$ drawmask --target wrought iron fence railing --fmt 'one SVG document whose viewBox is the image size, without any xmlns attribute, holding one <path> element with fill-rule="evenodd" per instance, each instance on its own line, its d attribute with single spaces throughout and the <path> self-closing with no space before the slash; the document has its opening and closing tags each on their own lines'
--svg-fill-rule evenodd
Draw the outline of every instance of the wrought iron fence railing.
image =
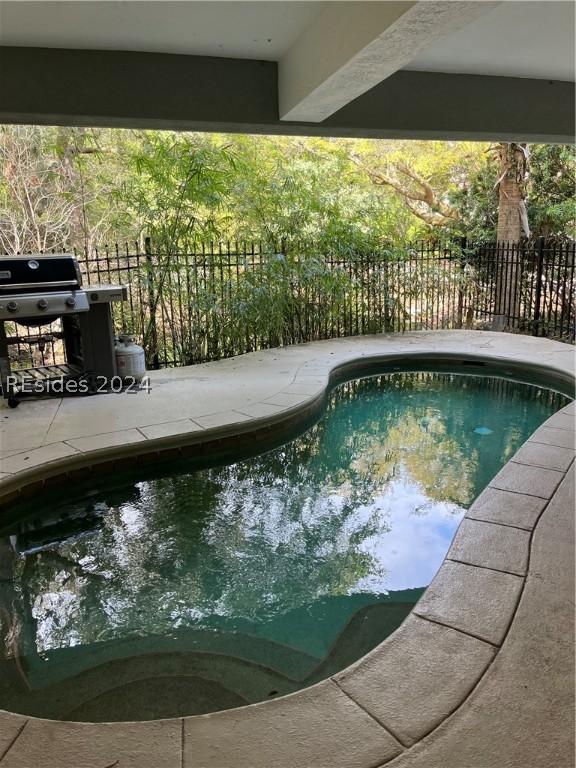
<svg viewBox="0 0 576 768">
<path fill-rule="evenodd" d="M 543 241 L 516 243 L 419 242 L 405 248 L 368 253 L 324 254 L 309 245 L 283 245 L 276 248 L 256 244 L 191 244 L 175 253 L 162 252 L 147 238 L 143 246 L 123 244 L 78 254 L 86 284 L 106 282 L 129 284 L 129 302 L 113 306 L 116 330 L 132 333 L 145 347 L 148 367 L 154 368 L 194 364 L 274 346 L 359 334 L 428 329 L 493 328 L 575 342 L 575 244 Z M 56 342 L 47 342 L 42 350 L 26 345 L 15 351 L 20 365 L 55 362 L 61 353 Z"/>
</svg>

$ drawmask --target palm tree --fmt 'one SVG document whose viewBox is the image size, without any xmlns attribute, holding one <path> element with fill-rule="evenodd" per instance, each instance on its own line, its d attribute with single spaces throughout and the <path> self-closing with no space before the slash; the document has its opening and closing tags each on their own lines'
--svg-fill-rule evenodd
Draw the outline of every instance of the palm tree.
<svg viewBox="0 0 576 768">
<path fill-rule="evenodd" d="M 498 211 L 496 277 L 493 330 L 502 330 L 506 327 L 514 326 L 520 310 L 520 285 L 521 273 L 519 265 L 519 250 L 518 245 L 522 237 L 530 237 L 526 206 L 526 189 L 529 172 L 528 160 L 529 156 L 527 144 L 501 142 L 497 145 L 496 150 L 500 165 L 500 172 L 498 181 L 499 195 L 499 206 Z"/>
</svg>

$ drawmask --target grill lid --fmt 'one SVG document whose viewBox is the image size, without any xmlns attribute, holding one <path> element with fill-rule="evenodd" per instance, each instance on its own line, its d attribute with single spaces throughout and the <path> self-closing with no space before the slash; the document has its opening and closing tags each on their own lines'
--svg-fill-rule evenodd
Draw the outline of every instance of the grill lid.
<svg viewBox="0 0 576 768">
<path fill-rule="evenodd" d="M 20 294 L 28 292 L 51 292 L 64 290 L 75 290 L 81 286 L 82 278 L 76 258 L 70 254 L 31 254 L 23 256 L 6 256 L 0 257 L 0 295 Z"/>
</svg>

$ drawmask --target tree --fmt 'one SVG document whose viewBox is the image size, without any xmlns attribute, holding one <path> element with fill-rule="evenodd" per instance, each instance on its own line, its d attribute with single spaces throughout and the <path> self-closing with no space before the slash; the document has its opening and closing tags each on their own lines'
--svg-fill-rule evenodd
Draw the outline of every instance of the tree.
<svg viewBox="0 0 576 768">
<path fill-rule="evenodd" d="M 499 143 L 495 150 L 499 159 L 500 175 L 497 184 L 499 195 L 498 222 L 496 240 L 500 243 L 518 243 L 522 236 L 529 237 L 530 233 L 526 208 L 527 186 L 529 176 L 528 149 L 526 144 L 510 143 Z"/>
<path fill-rule="evenodd" d="M 0 130 L 0 250 L 10 253 L 57 250 L 69 250 L 75 247 L 91 249 L 106 237 L 114 220 L 113 191 L 122 178 L 122 143 L 126 135 L 116 131 L 101 131 L 78 128 L 45 128 L 29 126 L 2 126 Z"/>
<path fill-rule="evenodd" d="M 117 188 L 114 201 L 118 207 L 117 225 L 136 236 L 147 235 L 165 252 L 173 251 L 194 237 L 207 239 L 217 237 L 228 214 L 225 204 L 235 175 L 235 154 L 233 144 L 224 136 L 201 134 L 180 134 L 158 131 L 133 132 L 125 153 L 124 162 L 128 172 L 122 185 Z"/>
<path fill-rule="evenodd" d="M 65 249 L 70 245 L 71 222 L 80 205 L 79 200 L 68 197 L 66 182 L 61 172 L 61 164 L 53 152 L 48 151 L 45 132 L 41 129 L 29 127 L 4 127 L 0 128 L 0 159 L 2 167 L 2 176 L 0 182 L 0 250 L 9 254 L 30 251 L 40 251 L 52 249 Z"/>
<path fill-rule="evenodd" d="M 384 242 L 399 244 L 425 236 L 467 235 L 470 239 L 493 240 L 497 234 L 499 199 L 510 212 L 516 204 L 509 188 L 514 176 L 502 171 L 518 159 L 521 178 L 526 149 L 523 145 L 500 144 L 494 149 L 485 144 L 469 142 L 358 140 L 331 138 L 274 137 L 98 129 L 3 126 L 0 132 L 0 218 L 3 249 L 11 252 L 80 246 L 91 248 L 113 234 L 120 239 L 134 239 L 145 233 L 164 243 L 192 236 L 226 240 L 315 241 L 321 250 L 369 250 Z M 574 147 L 532 145 L 531 178 L 522 178 L 530 227 L 536 236 L 574 235 Z M 518 148 L 510 157 L 506 147 Z"/>
<path fill-rule="evenodd" d="M 576 186 L 576 147 L 569 145 L 538 144 L 530 147 L 530 163 L 531 167 L 527 203 L 528 217 L 534 236 L 557 239 L 576 238 L 576 211 L 574 197 Z"/>
<path fill-rule="evenodd" d="M 414 218 L 413 232 L 419 236 L 463 234 L 466 226 L 465 212 L 459 204 L 459 194 L 466 188 L 469 178 L 480 170 L 484 162 L 485 145 L 468 142 L 458 143 L 454 142 L 388 141 L 370 142 L 362 141 L 356 143 L 349 155 L 349 159 L 370 183 L 393 194 L 410 212 Z"/>
<path fill-rule="evenodd" d="M 516 247 L 523 236 L 528 238 L 530 234 L 526 205 L 527 185 L 529 176 L 528 151 L 526 144 L 510 143 L 500 143 L 495 150 L 499 159 L 500 173 L 497 183 L 499 198 L 497 236 L 497 249 L 498 259 L 495 290 L 494 317 L 492 325 L 494 330 L 503 330 L 507 325 L 514 326 L 520 310 L 520 287 L 521 271 L 519 261 L 519 252 Z"/>
<path fill-rule="evenodd" d="M 228 230 L 232 239 L 261 240 L 272 245 L 285 241 L 289 243 L 312 242 L 319 251 L 326 253 L 350 253 L 377 249 L 385 241 L 401 242 L 407 239 L 413 216 L 395 195 L 378 193 L 373 186 L 360 180 L 356 169 L 348 157 L 348 149 L 353 145 L 349 140 L 339 139 L 248 136 L 234 138 L 237 157 L 236 178 L 231 190 L 229 205 L 236 215 L 230 220 Z"/>
<path fill-rule="evenodd" d="M 398 161 L 394 162 L 382 169 L 370 168 L 356 152 L 349 156 L 353 162 L 367 174 L 372 182 L 378 186 L 388 186 L 401 196 L 405 204 L 412 213 L 431 227 L 450 227 L 460 220 L 460 215 L 457 209 L 444 199 L 428 180 L 404 162 Z"/>
<path fill-rule="evenodd" d="M 576 168 L 576 150 L 574 146 L 533 144 L 528 146 L 530 170 L 524 183 L 527 214 L 531 236 L 573 240 L 576 236 L 574 199 Z M 500 145 L 488 147 L 484 153 L 482 162 L 476 167 L 470 167 L 465 183 L 451 195 L 451 201 L 461 212 L 464 231 L 470 240 L 477 242 L 493 241 L 497 238 L 500 195 L 500 186 L 498 182 L 504 170 L 499 149 Z M 519 157 L 520 165 L 524 161 Z"/>
</svg>

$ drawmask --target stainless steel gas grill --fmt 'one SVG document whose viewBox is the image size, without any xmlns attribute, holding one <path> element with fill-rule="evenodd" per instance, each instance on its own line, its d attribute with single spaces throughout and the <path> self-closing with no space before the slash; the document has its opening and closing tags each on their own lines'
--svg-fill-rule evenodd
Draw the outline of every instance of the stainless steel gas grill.
<svg viewBox="0 0 576 768">
<path fill-rule="evenodd" d="M 63 383 L 88 377 L 110 379 L 117 375 L 114 348 L 114 333 L 110 303 L 127 299 L 127 287 L 114 285 L 92 285 L 82 288 L 82 278 L 77 260 L 70 254 L 0 257 L 0 380 L 3 396 L 14 407 L 23 397 L 73 393 L 73 387 L 63 387 Z M 62 339 L 65 358 L 58 364 L 11 370 L 10 346 L 25 344 L 43 346 L 55 339 Z M 12 324 L 30 329 L 48 326 L 59 318 L 62 330 L 25 334 L 11 333 Z"/>
</svg>

